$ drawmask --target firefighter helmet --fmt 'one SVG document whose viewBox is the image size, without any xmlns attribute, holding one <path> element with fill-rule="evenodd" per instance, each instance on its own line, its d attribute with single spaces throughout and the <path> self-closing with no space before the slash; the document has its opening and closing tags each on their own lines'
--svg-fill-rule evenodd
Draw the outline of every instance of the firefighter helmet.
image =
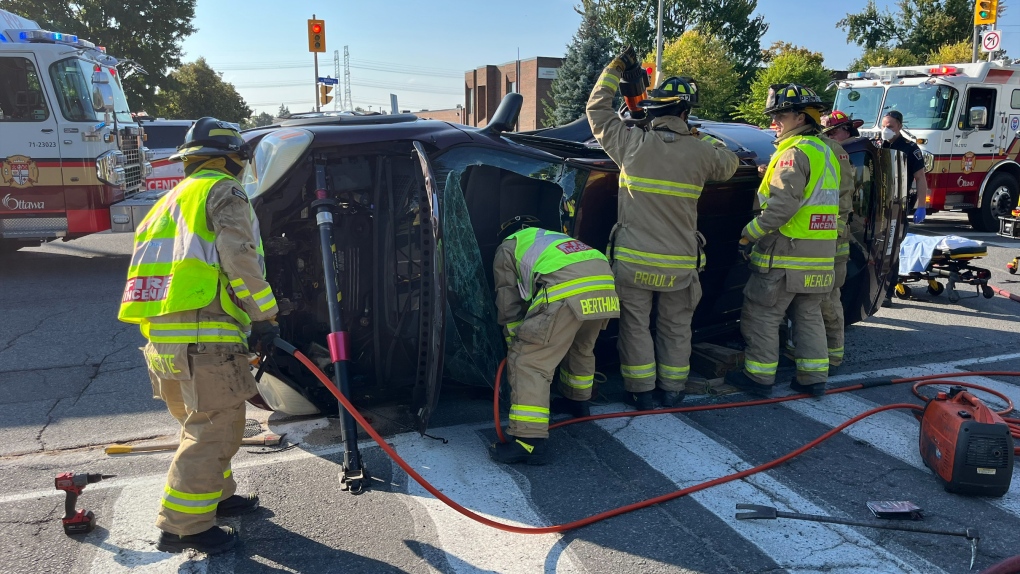
<svg viewBox="0 0 1020 574">
<path fill-rule="evenodd" d="M 250 159 L 250 147 L 244 140 L 237 129 L 230 124 L 210 117 L 203 117 L 195 122 L 187 132 L 184 143 L 177 148 L 178 152 L 169 157 L 170 161 L 183 161 L 189 157 L 205 157 L 236 156 L 242 161 Z"/>
<path fill-rule="evenodd" d="M 500 240 L 503 240 L 514 233 L 522 229 L 539 226 L 541 222 L 537 217 L 530 215 L 520 215 L 512 218 L 502 223 L 499 231 L 497 235 Z"/>
<path fill-rule="evenodd" d="M 770 114 L 787 110 L 800 111 L 807 109 L 814 109 L 820 112 L 825 111 L 829 108 L 817 94 L 814 90 L 806 86 L 790 83 L 792 84 L 775 84 L 770 86 L 766 102 L 764 113 Z"/>
<path fill-rule="evenodd" d="M 675 76 L 666 79 L 656 88 L 648 91 L 648 97 L 639 103 L 642 108 L 653 116 L 660 115 L 677 115 L 682 112 L 698 106 L 698 88 L 696 83 L 692 78 Z"/>
<path fill-rule="evenodd" d="M 860 135 L 857 129 L 864 125 L 864 120 L 856 120 L 839 110 L 834 110 L 822 119 L 823 134 L 827 134 L 839 128 L 845 128 L 852 137 L 856 137 Z"/>
</svg>

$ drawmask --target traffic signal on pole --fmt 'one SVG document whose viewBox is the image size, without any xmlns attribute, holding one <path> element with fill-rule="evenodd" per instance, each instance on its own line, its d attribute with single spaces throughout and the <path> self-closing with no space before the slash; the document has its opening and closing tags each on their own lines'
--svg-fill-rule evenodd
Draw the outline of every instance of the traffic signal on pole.
<svg viewBox="0 0 1020 574">
<path fill-rule="evenodd" d="M 319 97 L 320 105 L 325 105 L 334 99 L 332 96 L 328 95 L 331 90 L 332 92 L 333 86 L 329 85 L 319 84 Z"/>
<path fill-rule="evenodd" d="M 325 24 L 324 20 L 312 19 L 307 20 L 308 26 L 308 48 L 309 52 L 326 52 L 325 33 Z"/>
<path fill-rule="evenodd" d="M 642 63 L 642 67 L 648 75 L 648 82 L 650 86 L 655 87 L 655 79 L 656 81 L 655 72 L 655 63 Z"/>
<path fill-rule="evenodd" d="M 977 0 L 975 4 L 974 21 L 974 25 L 991 25 L 995 23 L 997 18 L 997 8 L 998 0 Z"/>
</svg>

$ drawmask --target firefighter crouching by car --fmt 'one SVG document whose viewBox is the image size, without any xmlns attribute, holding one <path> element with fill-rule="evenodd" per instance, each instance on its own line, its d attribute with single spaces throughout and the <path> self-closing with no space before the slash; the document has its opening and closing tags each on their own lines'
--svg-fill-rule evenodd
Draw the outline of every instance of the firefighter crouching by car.
<svg viewBox="0 0 1020 574">
<path fill-rule="evenodd" d="M 834 262 L 834 276 L 833 289 L 822 302 L 821 308 L 826 336 L 830 375 L 842 364 L 844 357 L 844 314 L 841 298 L 841 288 L 845 282 L 850 249 L 850 231 L 848 226 L 853 207 L 852 202 L 855 189 L 854 168 L 849 159 L 849 155 L 841 144 L 853 137 L 861 137 L 857 129 L 863 124 L 863 120 L 853 120 L 842 111 L 834 110 L 822 119 L 822 135 L 818 136 L 836 155 L 840 169 L 839 206 L 837 229 L 837 246 Z M 787 345 L 787 355 L 794 360 L 794 347 Z"/>
<path fill-rule="evenodd" d="M 149 343 L 143 348 L 155 398 L 161 398 L 181 426 L 181 442 L 169 470 L 156 525 L 161 531 L 157 546 L 160 551 L 179 552 L 188 547 L 212 554 L 234 547 L 238 537 L 231 527 L 216 527 L 216 517 L 237 515 L 257 509 L 259 501 L 256 495 L 237 495 L 230 462 L 241 444 L 245 421 L 245 401 L 258 391 L 247 360 L 246 329 L 265 344 L 280 332 L 273 321 L 278 309 L 271 287 L 264 279 L 263 254 L 257 219 L 237 179 L 250 150 L 235 128 L 212 118 L 202 118 L 194 124 L 171 161 L 184 161 L 186 178 L 157 202 L 139 225 L 118 319 L 139 325 Z"/>
<path fill-rule="evenodd" d="M 576 417 L 589 415 L 586 401 L 591 399 L 596 365 L 593 350 L 597 338 L 610 319 L 619 317 L 619 302 L 608 261 L 602 253 L 566 235 L 535 227 L 540 221 L 533 216 L 519 216 L 503 223 L 500 234 L 502 242 L 497 250 L 493 265 L 499 325 L 505 325 L 509 347 L 507 366 L 511 395 L 508 443 L 496 443 L 490 447 L 490 456 L 498 462 L 540 464 L 547 462 L 547 444 L 550 409 L 550 385 L 558 366 L 560 398 L 552 402 L 553 412 L 566 412 Z"/>
<path fill-rule="evenodd" d="M 793 312 L 797 376 L 791 383 L 792 390 L 819 395 L 824 394 L 829 365 L 821 303 L 832 289 L 835 278 L 833 266 L 838 232 L 840 170 L 837 154 L 818 137 L 820 116 L 826 107 L 812 89 L 794 84 L 777 84 L 770 88 L 765 110 L 777 125 L 777 147 L 757 194 L 762 212 L 744 228 L 740 242 L 742 254 L 749 259 L 752 273 L 744 291 L 745 298 L 741 316 L 741 332 L 747 344 L 744 370 L 731 372 L 726 377 L 727 383 L 762 396 L 771 396 L 778 364 L 779 329 L 788 309 Z"/>
<path fill-rule="evenodd" d="M 654 409 L 653 391 L 658 387 L 662 392 L 661 406 L 671 407 L 683 400 L 690 367 L 692 317 L 702 295 L 698 272 L 704 267 L 703 238 L 697 231 L 697 204 L 706 180 L 726 181 L 734 174 L 740 161 L 718 141 L 693 135 L 686 120 L 697 101 L 696 83 L 686 78 L 669 78 L 640 103 L 651 118 L 649 129 L 629 128 L 612 106 L 622 76 L 642 73 L 633 49 L 629 48 L 608 64 L 591 94 L 586 111 L 594 136 L 620 169 L 617 225 L 613 228 L 609 251 L 621 305 L 619 344 L 622 373 L 626 390 L 632 394 L 639 410 Z M 650 317 L 655 297 L 658 301 L 654 347 L 650 327 Z"/>
</svg>

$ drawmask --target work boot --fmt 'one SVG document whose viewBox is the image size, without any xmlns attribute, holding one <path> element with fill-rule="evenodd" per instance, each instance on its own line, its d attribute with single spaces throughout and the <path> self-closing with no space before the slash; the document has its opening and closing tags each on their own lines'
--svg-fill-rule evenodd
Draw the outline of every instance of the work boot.
<svg viewBox="0 0 1020 574">
<path fill-rule="evenodd" d="M 512 436 L 508 436 L 509 443 L 495 443 L 489 446 L 489 454 L 491 459 L 497 462 L 508 464 L 526 463 L 532 465 L 542 465 L 547 463 L 547 439 L 533 438 L 516 438 Z"/>
<path fill-rule="evenodd" d="M 684 399 L 686 395 L 686 391 L 667 391 L 663 390 L 661 393 L 660 404 L 662 408 L 673 408 L 679 405 Z"/>
<path fill-rule="evenodd" d="M 575 418 L 590 417 L 590 409 L 588 401 L 581 401 L 571 400 L 564 397 L 557 397 L 552 400 L 550 407 L 553 414 L 567 414 Z"/>
<path fill-rule="evenodd" d="M 234 494 L 218 503 L 216 513 L 217 517 L 231 517 L 246 514 L 257 509 L 260 503 L 257 495 L 253 494 L 240 495 Z"/>
<path fill-rule="evenodd" d="M 192 535 L 176 535 L 161 530 L 156 547 L 161 552 L 179 553 L 187 549 L 193 549 L 211 555 L 221 553 L 233 548 L 238 543 L 238 535 L 233 528 L 226 526 L 214 526 L 203 532 Z"/>
<path fill-rule="evenodd" d="M 892 298 L 887 296 L 883 301 L 881 305 L 884 308 L 893 308 L 893 303 Z"/>
<path fill-rule="evenodd" d="M 768 398 L 772 396 L 773 385 L 766 385 L 753 380 L 741 370 L 737 371 L 732 371 L 726 374 L 725 379 L 725 383 L 740 389 L 751 394 L 759 396 L 764 398 Z"/>
<path fill-rule="evenodd" d="M 825 383 L 812 384 L 808 385 L 802 384 L 795 378 L 790 382 L 790 389 L 798 393 L 805 393 L 815 397 L 821 397 L 825 395 Z"/>
<path fill-rule="evenodd" d="M 654 410 L 656 406 L 654 398 L 654 390 L 643 392 L 635 392 L 631 393 L 631 403 L 635 406 L 638 411 L 643 411 Z"/>
<path fill-rule="evenodd" d="M 842 364 L 838 365 L 834 365 L 830 363 L 828 369 L 828 374 L 830 377 L 839 375 L 843 369 Z"/>
</svg>

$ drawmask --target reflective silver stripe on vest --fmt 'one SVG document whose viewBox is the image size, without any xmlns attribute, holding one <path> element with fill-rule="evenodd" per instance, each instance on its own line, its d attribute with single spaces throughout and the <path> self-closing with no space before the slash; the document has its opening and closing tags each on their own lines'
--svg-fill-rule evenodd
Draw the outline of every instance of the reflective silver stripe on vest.
<svg viewBox="0 0 1020 574">
<path fill-rule="evenodd" d="M 819 152 L 823 154 L 825 161 L 825 172 L 818 177 L 814 188 L 810 197 L 805 198 L 801 203 L 801 207 L 812 205 L 821 206 L 825 206 L 838 205 L 839 199 L 839 194 L 838 183 L 839 181 L 837 164 L 834 163 L 834 155 L 831 148 L 823 144 L 819 144 L 813 141 L 805 139 L 797 145 L 805 144 L 814 148 Z M 826 178 L 826 174 L 831 172 L 836 187 L 832 188 L 824 188 L 824 183 Z"/>
<path fill-rule="evenodd" d="M 519 272 L 518 283 L 519 291 L 522 298 L 526 301 L 532 300 L 535 281 L 533 270 L 535 264 L 541 255 L 549 246 L 558 241 L 570 238 L 563 234 L 539 229 L 536 234 L 534 242 L 526 251 L 518 263 Z"/>
<path fill-rule="evenodd" d="M 192 232 L 181 214 L 180 204 L 176 201 L 178 193 L 167 200 L 169 205 L 168 214 L 176 223 L 177 231 L 174 238 L 153 239 L 139 243 L 134 252 L 131 263 L 132 267 L 145 264 L 162 263 L 171 263 L 175 261 L 174 252 L 184 253 L 181 259 L 194 258 L 218 267 L 219 257 L 214 243 L 206 241 L 197 234 Z M 156 221 L 159 217 L 154 217 L 148 223 Z"/>
</svg>

